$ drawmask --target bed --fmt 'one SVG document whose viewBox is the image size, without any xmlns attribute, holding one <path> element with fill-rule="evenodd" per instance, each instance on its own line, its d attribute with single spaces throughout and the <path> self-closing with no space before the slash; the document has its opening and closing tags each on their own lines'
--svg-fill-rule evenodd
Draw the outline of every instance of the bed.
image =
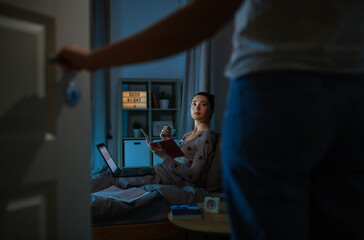
<svg viewBox="0 0 364 240">
<path fill-rule="evenodd" d="M 184 230 L 175 226 L 168 221 L 168 215 L 171 204 L 184 204 L 189 203 L 202 202 L 206 196 L 211 196 L 223 198 L 222 187 L 221 160 L 220 147 L 221 137 L 218 138 L 215 154 L 210 166 L 206 184 L 206 188 L 195 188 L 190 186 L 180 187 L 172 185 L 164 185 L 154 184 L 141 187 L 143 189 L 151 193 L 141 198 L 130 204 L 122 202 L 115 198 L 103 198 L 91 195 L 92 229 L 92 239 L 96 240 L 115 239 L 119 238 L 131 240 L 152 239 L 169 239 L 182 237 L 186 234 Z"/>
</svg>

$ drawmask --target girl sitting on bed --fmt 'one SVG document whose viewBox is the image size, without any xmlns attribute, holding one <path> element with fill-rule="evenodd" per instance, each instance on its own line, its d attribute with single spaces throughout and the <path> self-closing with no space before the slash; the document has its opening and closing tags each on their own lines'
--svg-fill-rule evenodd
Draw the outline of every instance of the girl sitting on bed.
<svg viewBox="0 0 364 240">
<path fill-rule="evenodd" d="M 106 188 L 113 185 L 123 188 L 137 187 L 149 184 L 166 184 L 170 185 L 204 187 L 206 182 L 208 172 L 215 150 L 215 134 L 210 129 L 210 120 L 214 111 L 214 96 L 206 92 L 199 92 L 193 97 L 190 110 L 191 116 L 194 120 L 194 127 L 193 131 L 186 133 L 178 143 L 185 156 L 176 158 L 170 157 L 161 145 L 153 147 L 147 142 L 149 147 L 152 152 L 161 158 L 163 162 L 154 166 L 156 174 L 136 177 L 125 177 L 115 178 L 108 172 L 93 179 L 93 183 L 92 192 Z M 171 129 L 166 125 L 162 130 L 160 136 L 162 140 L 168 140 L 172 138 Z"/>
</svg>

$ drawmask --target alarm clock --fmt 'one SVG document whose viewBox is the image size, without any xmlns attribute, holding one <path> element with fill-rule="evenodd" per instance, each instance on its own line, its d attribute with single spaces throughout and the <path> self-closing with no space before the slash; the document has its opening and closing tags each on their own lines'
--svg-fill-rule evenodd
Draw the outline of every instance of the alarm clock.
<svg viewBox="0 0 364 240">
<path fill-rule="evenodd" d="M 215 213 L 219 213 L 220 205 L 220 198 L 214 197 L 205 197 L 204 200 L 204 210 L 207 212 Z"/>
</svg>

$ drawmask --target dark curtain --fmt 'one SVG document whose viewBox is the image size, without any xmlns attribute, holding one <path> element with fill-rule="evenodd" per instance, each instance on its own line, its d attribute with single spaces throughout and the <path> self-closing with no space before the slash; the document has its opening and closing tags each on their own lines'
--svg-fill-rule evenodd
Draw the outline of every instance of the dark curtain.
<svg viewBox="0 0 364 240">
<path fill-rule="evenodd" d="M 182 135 L 187 132 L 193 130 L 194 126 L 194 122 L 190 114 L 190 109 L 191 101 L 194 95 L 199 92 L 210 92 L 212 85 L 212 78 L 210 77 L 211 73 L 211 40 L 207 40 L 202 43 L 192 48 L 186 52 L 186 77 L 183 83 L 182 94 L 181 122 L 181 131 Z"/>
<path fill-rule="evenodd" d="M 109 69 L 102 69 L 92 73 L 91 94 L 92 97 L 91 102 L 91 138 L 91 174 L 95 174 L 103 170 L 105 166 L 105 163 L 96 147 L 97 144 L 102 143 L 107 144 L 107 139 L 112 137 L 109 133 L 111 124 L 110 123 L 109 94 L 110 88 L 109 73 Z M 110 24 L 110 0 L 91 0 L 91 42 L 92 49 L 96 49 L 110 42 L 110 32 L 109 28 Z"/>
<path fill-rule="evenodd" d="M 187 132 L 193 130 L 194 126 L 194 122 L 190 114 L 190 107 L 191 101 L 194 95 L 199 92 L 211 92 L 213 86 L 211 74 L 211 40 L 207 39 L 200 44 L 186 51 L 186 67 L 185 65 L 186 72 L 186 76 L 182 86 L 182 96 L 181 119 L 181 131 L 182 135 Z M 191 0 L 187 0 L 187 4 L 192 1 Z"/>
</svg>

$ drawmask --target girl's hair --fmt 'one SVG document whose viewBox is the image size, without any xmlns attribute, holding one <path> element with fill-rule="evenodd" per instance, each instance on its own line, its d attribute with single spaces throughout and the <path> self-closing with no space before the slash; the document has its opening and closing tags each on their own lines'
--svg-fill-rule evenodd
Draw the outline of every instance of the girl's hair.
<svg viewBox="0 0 364 240">
<path fill-rule="evenodd" d="M 214 100 L 215 96 L 211 94 L 208 92 L 200 92 L 196 94 L 195 93 L 194 97 L 198 95 L 200 95 L 205 96 L 208 100 L 210 104 L 211 108 L 211 111 L 214 112 L 215 101 Z"/>
</svg>

